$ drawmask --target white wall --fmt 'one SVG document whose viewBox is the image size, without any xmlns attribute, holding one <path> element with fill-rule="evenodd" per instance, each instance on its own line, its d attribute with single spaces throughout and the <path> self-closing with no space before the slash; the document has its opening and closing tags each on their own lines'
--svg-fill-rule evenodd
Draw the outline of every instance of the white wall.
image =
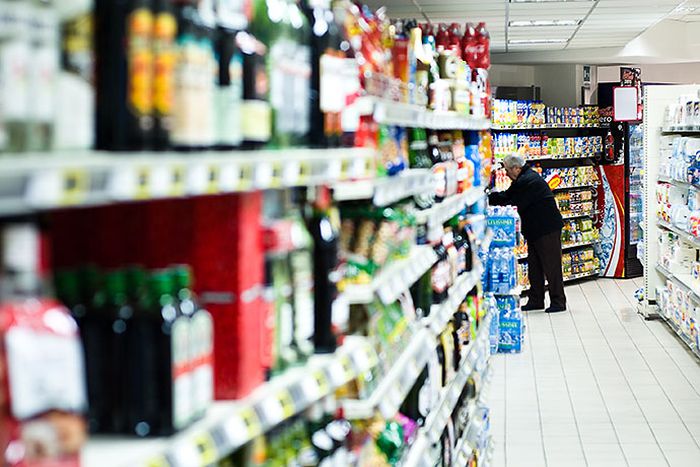
<svg viewBox="0 0 700 467">
<path fill-rule="evenodd" d="M 527 65 L 492 65 L 489 71 L 489 77 L 492 87 L 503 86 L 532 86 L 535 81 L 535 67 Z"/>
<path fill-rule="evenodd" d="M 635 65 L 626 65 L 641 68 L 642 72 L 641 75 L 643 83 L 695 84 L 693 83 L 700 83 L 700 62 L 693 62 L 689 63 L 667 64 Z M 597 82 L 619 82 L 619 66 L 600 66 L 598 69 L 598 77 Z"/>
<path fill-rule="evenodd" d="M 536 85 L 540 86 L 542 99 L 547 105 L 556 106 L 574 106 L 578 104 L 580 91 L 577 85 L 582 79 L 577 73 L 577 65 L 569 64 L 557 64 L 555 65 L 539 65 L 535 67 L 535 79 Z"/>
</svg>

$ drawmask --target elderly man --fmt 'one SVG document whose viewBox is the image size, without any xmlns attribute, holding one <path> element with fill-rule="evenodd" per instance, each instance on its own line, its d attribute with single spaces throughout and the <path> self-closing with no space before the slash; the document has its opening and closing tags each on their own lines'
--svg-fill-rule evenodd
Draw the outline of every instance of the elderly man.
<svg viewBox="0 0 700 467">
<path fill-rule="evenodd" d="M 546 278 L 549 285 L 550 305 L 545 311 L 549 313 L 566 311 L 566 297 L 564 291 L 562 268 L 561 233 L 564 224 L 553 194 L 545 180 L 527 164 L 520 155 L 509 155 L 504 160 L 505 171 L 513 183 L 506 191 L 489 194 L 489 202 L 493 205 L 513 205 L 517 207 L 521 220 L 523 237 L 527 240 L 530 285 L 528 304 L 521 308 L 526 311 L 544 309 L 544 301 L 545 295 L 544 282 Z"/>
</svg>

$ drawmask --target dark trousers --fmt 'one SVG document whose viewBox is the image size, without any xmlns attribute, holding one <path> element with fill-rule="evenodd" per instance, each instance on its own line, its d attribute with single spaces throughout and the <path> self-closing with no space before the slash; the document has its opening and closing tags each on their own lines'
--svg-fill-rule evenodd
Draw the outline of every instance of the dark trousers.
<svg viewBox="0 0 700 467">
<path fill-rule="evenodd" d="M 557 230 L 534 240 L 528 240 L 528 263 L 530 284 L 529 297 L 529 303 L 535 306 L 543 306 L 545 294 L 545 277 L 548 282 L 551 306 L 560 307 L 566 307 L 566 298 L 564 290 L 562 267 L 561 230 Z"/>
</svg>

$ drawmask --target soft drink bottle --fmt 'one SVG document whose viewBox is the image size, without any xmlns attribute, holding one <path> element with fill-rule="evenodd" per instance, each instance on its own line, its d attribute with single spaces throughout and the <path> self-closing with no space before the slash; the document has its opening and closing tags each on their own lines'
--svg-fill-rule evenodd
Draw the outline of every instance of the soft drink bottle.
<svg viewBox="0 0 700 467">
<path fill-rule="evenodd" d="M 485 22 L 479 22 L 475 30 L 475 64 L 474 68 L 488 69 L 490 66 L 490 54 L 489 50 L 490 44 L 490 36 L 485 26 Z"/>
</svg>

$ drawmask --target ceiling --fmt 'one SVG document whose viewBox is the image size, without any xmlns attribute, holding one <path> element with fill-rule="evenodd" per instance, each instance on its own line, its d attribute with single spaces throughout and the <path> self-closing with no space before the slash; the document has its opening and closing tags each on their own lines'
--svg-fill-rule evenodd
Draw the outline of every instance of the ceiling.
<svg viewBox="0 0 700 467">
<path fill-rule="evenodd" d="M 687 22 L 700 22 L 700 0 L 470 0 L 366 0 L 373 7 L 385 5 L 391 18 L 407 18 L 426 19 L 433 23 L 444 22 L 485 22 L 491 37 L 491 48 L 493 53 L 567 50 L 576 49 L 594 49 L 600 47 L 622 47 L 648 29 L 663 20 L 671 20 Z M 565 21 L 568 25 L 536 25 L 516 26 L 531 21 L 554 21 Z"/>
</svg>

